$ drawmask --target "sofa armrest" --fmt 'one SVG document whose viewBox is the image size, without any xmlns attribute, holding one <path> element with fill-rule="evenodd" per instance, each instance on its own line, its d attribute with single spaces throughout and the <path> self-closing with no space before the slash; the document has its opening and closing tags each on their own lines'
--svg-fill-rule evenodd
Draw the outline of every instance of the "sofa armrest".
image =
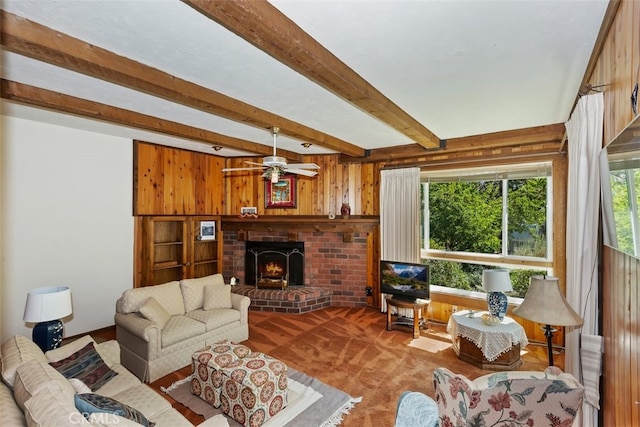
<svg viewBox="0 0 640 427">
<path fill-rule="evenodd" d="M 231 297 L 232 307 L 233 308 L 241 312 L 241 324 L 248 324 L 248 308 L 251 302 L 250 298 L 239 294 L 231 293 Z"/>
<path fill-rule="evenodd" d="M 153 344 L 159 343 L 161 338 L 161 331 L 158 325 L 143 317 L 135 313 L 124 314 L 122 313 L 116 313 L 114 317 L 115 324 L 125 329 L 133 335 L 141 339 L 146 342 Z"/>
</svg>

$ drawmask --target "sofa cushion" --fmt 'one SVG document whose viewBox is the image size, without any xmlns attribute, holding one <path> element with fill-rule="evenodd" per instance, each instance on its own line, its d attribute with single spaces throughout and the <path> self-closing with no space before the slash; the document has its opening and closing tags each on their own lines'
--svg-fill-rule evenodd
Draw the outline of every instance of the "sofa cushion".
<svg viewBox="0 0 640 427">
<path fill-rule="evenodd" d="M 94 391 L 101 387 L 118 374 L 108 367 L 95 349 L 94 344 L 92 342 L 64 359 L 54 362 L 49 363 L 66 378 L 75 378 L 79 379 Z"/>
<path fill-rule="evenodd" d="M 173 316 L 162 331 L 161 341 L 162 349 L 172 345 L 186 340 L 192 337 L 204 334 L 206 331 L 206 325 L 203 323 L 185 316 Z"/>
<path fill-rule="evenodd" d="M 31 340 L 23 336 L 17 335 L 10 338 L 3 343 L 1 348 L 2 366 L 2 380 L 11 387 L 13 387 L 17 368 L 23 363 L 30 360 L 36 360 L 47 363 L 47 359 L 45 355 L 39 347 Z"/>
<path fill-rule="evenodd" d="M 203 307 L 204 299 L 204 287 L 209 284 L 213 285 L 217 284 L 224 285 L 224 278 L 222 274 L 216 274 L 199 278 L 181 280 L 180 284 L 184 300 L 185 312 L 188 313 L 192 311 Z"/>
<path fill-rule="evenodd" d="M 149 297 L 154 297 L 160 304 L 170 315 L 175 316 L 180 314 L 184 314 L 184 301 L 180 287 L 180 282 L 175 281 L 153 286 L 146 286 L 142 288 L 128 289 L 122 293 L 116 308 L 122 313 L 135 313 L 140 311 L 140 307 L 146 302 Z"/>
<path fill-rule="evenodd" d="M 114 397 L 123 391 L 141 385 L 141 380 L 130 371 L 120 364 L 116 364 L 111 368 L 119 374 L 104 385 L 95 391 L 96 393 L 110 397 Z"/>
<path fill-rule="evenodd" d="M 2 414 L 2 425 L 11 426 L 22 426 L 26 423 L 23 411 L 16 404 L 13 394 L 8 385 L 0 383 L 0 414 Z"/>
<path fill-rule="evenodd" d="M 160 394 L 153 390 L 145 384 L 141 384 L 137 386 L 123 391 L 112 397 L 117 400 L 130 406 L 135 408 L 146 416 L 149 420 L 153 421 L 153 419 L 171 408 L 171 403 Z"/>
<path fill-rule="evenodd" d="M 35 360 L 31 360 L 20 365 L 16 372 L 14 387 L 14 398 L 19 407 L 23 409 L 26 402 L 41 389 L 52 383 L 56 383 L 64 393 L 70 395 L 74 394 L 74 390 L 71 384 L 58 372 L 52 367 L 45 362 Z"/>
<path fill-rule="evenodd" d="M 140 411 L 116 400 L 112 398 L 92 393 L 76 394 L 74 400 L 76 408 L 84 415 L 96 413 L 100 413 L 115 414 L 136 422 L 146 427 L 152 427 L 156 424 L 150 422 Z"/>
<path fill-rule="evenodd" d="M 141 306 L 139 310 L 143 317 L 149 320 L 158 325 L 160 329 L 163 329 L 166 324 L 169 320 L 171 316 L 157 301 L 154 297 L 149 297 L 145 303 Z"/>
<path fill-rule="evenodd" d="M 25 403 L 25 416 L 28 426 L 33 427 L 70 426 L 92 426 L 75 407 L 74 402 L 74 393 L 69 394 L 62 390 L 58 383 L 50 383 L 39 391 Z"/>
<path fill-rule="evenodd" d="M 70 383 L 74 390 L 76 394 L 81 393 L 90 393 L 91 389 L 84 383 L 80 380 L 76 378 L 75 378 L 68 379 L 69 384 Z"/>
<path fill-rule="evenodd" d="M 208 332 L 219 328 L 225 325 L 240 321 L 241 317 L 240 311 L 232 309 L 220 309 L 204 310 L 200 309 L 188 313 L 187 316 L 205 324 Z"/>
<path fill-rule="evenodd" d="M 209 310 L 223 308 L 232 308 L 231 295 L 231 286 L 223 284 L 209 284 L 204 287 L 204 302 L 203 306 L 204 310 Z"/>
</svg>

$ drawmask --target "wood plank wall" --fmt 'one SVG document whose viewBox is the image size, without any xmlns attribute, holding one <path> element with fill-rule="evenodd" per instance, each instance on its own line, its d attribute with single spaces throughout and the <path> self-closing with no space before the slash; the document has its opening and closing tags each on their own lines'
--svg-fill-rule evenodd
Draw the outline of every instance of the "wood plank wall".
<svg viewBox="0 0 640 427">
<path fill-rule="evenodd" d="M 603 252 L 602 301 L 602 320 L 604 340 L 603 404 L 601 414 L 604 426 L 640 426 L 640 387 L 639 378 L 640 319 L 638 301 L 640 297 L 640 260 L 604 246 Z M 610 143 L 634 118 L 630 98 L 633 87 L 637 81 L 640 62 L 640 1 L 624 0 L 620 3 L 596 61 L 594 69 L 586 81 L 594 85 L 605 84 L 604 91 L 605 116 L 604 121 L 604 144 Z"/>
<path fill-rule="evenodd" d="M 619 251 L 605 246 L 603 250 L 603 291 L 602 295 L 603 331 L 605 339 L 603 409 L 603 426 L 640 426 L 640 359 L 637 354 L 640 344 L 640 260 Z"/>
<path fill-rule="evenodd" d="M 134 176 L 133 203 L 134 215 L 221 215 L 223 208 L 223 172 L 224 158 L 190 151 L 136 141 L 134 145 L 134 159 L 133 172 Z"/>
<path fill-rule="evenodd" d="M 379 164 L 365 163 L 339 163 L 339 155 L 318 155 L 316 156 L 304 156 L 303 162 L 317 163 L 320 167 L 317 177 L 297 177 L 297 206 L 293 208 L 281 208 L 277 209 L 265 207 L 265 182 L 260 173 L 235 172 L 227 173 L 225 177 L 225 215 L 237 215 L 241 207 L 252 206 L 257 207 L 259 215 L 320 215 L 339 214 L 342 203 L 349 203 L 352 215 L 379 215 Z M 226 161 L 226 168 L 245 167 L 245 160 L 261 162 L 262 158 L 231 158 Z"/>
</svg>

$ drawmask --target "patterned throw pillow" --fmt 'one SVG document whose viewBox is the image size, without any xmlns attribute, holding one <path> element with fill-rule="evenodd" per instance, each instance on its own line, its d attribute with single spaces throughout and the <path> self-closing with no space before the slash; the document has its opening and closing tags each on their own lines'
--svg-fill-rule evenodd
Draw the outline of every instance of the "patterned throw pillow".
<svg viewBox="0 0 640 427">
<path fill-rule="evenodd" d="M 95 391 L 101 387 L 114 377 L 117 373 L 108 367 L 95 349 L 93 341 L 68 357 L 55 362 L 48 363 L 52 366 L 66 378 L 77 378 L 89 387 L 91 391 Z"/>
<path fill-rule="evenodd" d="M 204 310 L 208 310 L 224 308 L 232 308 L 231 295 L 231 286 L 224 284 L 209 284 L 204 287 L 204 304 L 203 306 Z"/>
<path fill-rule="evenodd" d="M 96 413 L 104 413 L 117 415 L 147 427 L 152 427 L 156 424 L 151 422 L 139 411 L 114 399 L 104 396 L 92 393 L 84 393 L 82 394 L 76 394 L 74 398 L 76 408 L 88 419 L 91 414 Z"/>
</svg>

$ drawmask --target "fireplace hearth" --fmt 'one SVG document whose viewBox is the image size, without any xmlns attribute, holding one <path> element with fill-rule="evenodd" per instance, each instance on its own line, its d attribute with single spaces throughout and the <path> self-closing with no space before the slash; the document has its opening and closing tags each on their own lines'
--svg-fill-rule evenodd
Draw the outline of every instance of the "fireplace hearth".
<svg viewBox="0 0 640 427">
<path fill-rule="evenodd" d="M 247 241 L 245 257 L 245 277 L 248 285 L 254 285 L 258 288 L 284 289 L 290 286 L 304 286 L 304 242 L 293 242 Z"/>
</svg>

